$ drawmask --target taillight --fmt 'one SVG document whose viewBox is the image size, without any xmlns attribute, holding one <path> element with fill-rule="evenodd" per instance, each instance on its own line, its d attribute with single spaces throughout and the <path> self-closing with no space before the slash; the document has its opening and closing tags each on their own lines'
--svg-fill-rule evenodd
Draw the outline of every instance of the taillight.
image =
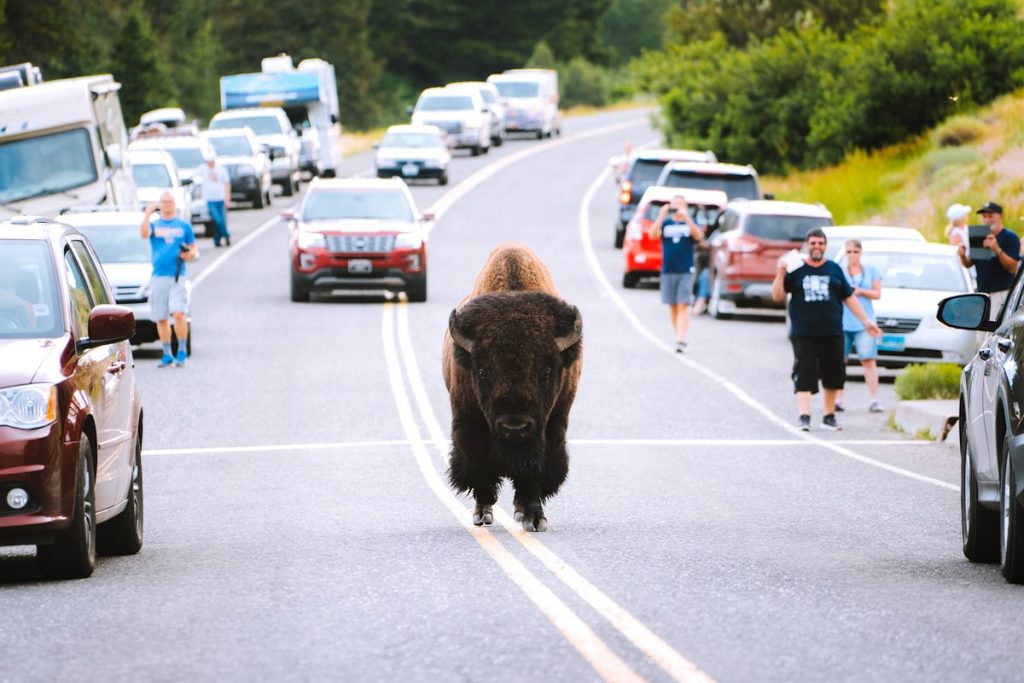
<svg viewBox="0 0 1024 683">
<path fill-rule="evenodd" d="M 761 246 L 758 242 L 742 237 L 738 237 L 730 241 L 729 246 L 730 251 L 746 253 L 757 251 Z"/>
<path fill-rule="evenodd" d="M 632 184 L 630 180 L 626 180 L 621 183 L 619 200 L 621 204 L 630 204 L 632 197 Z"/>
</svg>

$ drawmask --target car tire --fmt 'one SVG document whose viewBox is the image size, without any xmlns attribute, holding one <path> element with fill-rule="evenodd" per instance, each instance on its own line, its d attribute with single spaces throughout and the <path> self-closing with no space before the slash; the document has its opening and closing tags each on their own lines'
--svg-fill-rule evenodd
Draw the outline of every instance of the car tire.
<svg viewBox="0 0 1024 683">
<path fill-rule="evenodd" d="M 448 173 L 445 171 L 439 175 L 438 180 L 438 184 L 442 186 L 447 185 L 449 181 Z"/>
<path fill-rule="evenodd" d="M 410 303 L 422 303 L 427 301 L 427 281 L 426 274 L 421 278 L 411 281 L 406 290 L 406 294 L 407 298 Z"/>
<path fill-rule="evenodd" d="M 48 579 L 65 579 L 86 578 L 94 572 L 96 558 L 95 488 L 92 466 L 92 450 L 90 438 L 83 432 L 80 438 L 74 505 L 70 525 L 67 529 L 57 534 L 52 544 L 37 546 L 37 561 L 40 572 Z"/>
<path fill-rule="evenodd" d="M 543 129 L 537 131 L 536 135 L 536 139 L 540 140 L 544 139 L 545 135 Z"/>
<path fill-rule="evenodd" d="M 482 150 L 480 145 L 475 145 L 471 147 L 471 156 L 478 156 L 480 155 Z"/>
<path fill-rule="evenodd" d="M 710 314 L 713 318 L 722 320 L 731 318 L 730 314 L 722 312 L 721 307 L 721 281 L 715 276 L 710 287 L 710 294 L 708 308 Z"/>
<path fill-rule="evenodd" d="M 622 283 L 624 288 L 631 289 L 636 288 L 640 278 L 639 273 L 633 272 L 624 272 Z"/>
<path fill-rule="evenodd" d="M 265 207 L 270 207 L 272 204 L 272 192 L 269 187 L 264 194 Z"/>
<path fill-rule="evenodd" d="M 1000 555 L 1001 573 L 1009 583 L 1018 584 L 1024 582 L 1024 522 L 1023 511 L 1016 497 L 1016 472 L 1009 454 L 1009 435 L 1005 435 L 1001 446 L 1002 468 L 999 523 L 1000 521 Z"/>
<path fill-rule="evenodd" d="M 492 145 L 495 147 L 499 147 L 503 145 L 504 141 L 503 137 L 500 135 L 492 138 Z"/>
<path fill-rule="evenodd" d="M 292 302 L 310 302 L 310 290 L 300 282 L 293 276 L 291 280 L 290 297 Z"/>
<path fill-rule="evenodd" d="M 614 246 L 616 249 L 620 249 L 623 247 L 625 232 L 625 226 L 619 220 L 616 224 L 615 231 Z"/>
<path fill-rule="evenodd" d="M 143 474 L 142 463 L 142 425 L 141 418 L 135 437 L 135 453 L 132 477 L 127 498 L 127 507 L 115 517 L 99 527 L 97 531 L 97 549 L 100 554 L 110 556 L 120 556 L 137 554 L 143 546 L 144 526 Z"/>
<path fill-rule="evenodd" d="M 978 499 L 978 492 L 970 443 L 965 422 L 965 409 L 962 404 L 960 409 L 961 471 L 961 512 L 963 553 L 969 561 L 979 563 L 996 561 L 999 556 L 999 519 L 995 512 L 982 507 Z"/>
<path fill-rule="evenodd" d="M 254 209 L 263 209 L 265 206 L 265 198 L 261 190 L 258 188 L 254 195 L 251 203 L 252 203 Z"/>
<path fill-rule="evenodd" d="M 281 185 L 282 191 L 282 196 L 293 196 L 294 192 L 294 184 L 293 179 L 289 178 Z"/>
</svg>

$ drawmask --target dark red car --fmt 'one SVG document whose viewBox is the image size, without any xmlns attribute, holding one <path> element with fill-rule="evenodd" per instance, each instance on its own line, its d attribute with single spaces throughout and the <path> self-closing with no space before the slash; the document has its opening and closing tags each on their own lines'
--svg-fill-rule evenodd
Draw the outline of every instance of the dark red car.
<svg viewBox="0 0 1024 683">
<path fill-rule="evenodd" d="M 98 259 L 86 238 L 69 226 L 37 218 L 21 217 L 0 224 L 0 545 L 37 545 L 38 565 L 43 575 L 52 578 L 83 578 L 93 573 L 97 549 L 108 554 L 136 554 L 143 540 L 142 405 L 135 383 L 134 364 L 129 339 L 134 333 L 134 316 L 128 308 L 117 306 Z"/>
<path fill-rule="evenodd" d="M 312 291 L 330 292 L 336 290 L 381 290 L 406 293 L 409 302 L 424 302 L 427 298 L 427 268 L 426 229 L 433 216 L 418 213 L 411 193 L 402 179 L 317 178 L 312 181 L 300 207 L 282 214 L 290 223 L 291 299 L 297 302 L 309 301 Z"/>
</svg>

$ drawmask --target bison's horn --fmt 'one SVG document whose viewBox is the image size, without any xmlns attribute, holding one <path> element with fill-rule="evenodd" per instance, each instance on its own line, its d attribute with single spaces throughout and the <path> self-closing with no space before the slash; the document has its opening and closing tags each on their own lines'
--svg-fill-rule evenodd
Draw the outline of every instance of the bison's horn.
<svg viewBox="0 0 1024 683">
<path fill-rule="evenodd" d="M 581 314 L 578 308 L 574 306 L 575 318 L 572 331 L 566 335 L 555 339 L 556 344 L 559 352 L 562 352 L 576 344 L 580 340 L 582 333 L 582 321 Z"/>
<path fill-rule="evenodd" d="M 457 311 L 453 309 L 450 315 L 449 322 L 449 331 L 455 344 L 463 349 L 468 353 L 472 354 L 474 345 L 473 340 L 466 337 L 459 332 L 457 328 Z"/>
</svg>

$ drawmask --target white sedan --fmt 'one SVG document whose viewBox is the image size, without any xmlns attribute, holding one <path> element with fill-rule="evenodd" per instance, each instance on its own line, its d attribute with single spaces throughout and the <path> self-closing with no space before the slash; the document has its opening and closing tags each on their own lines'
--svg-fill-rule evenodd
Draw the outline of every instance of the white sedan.
<svg viewBox="0 0 1024 683">
<path fill-rule="evenodd" d="M 882 275 L 882 296 L 873 303 L 876 320 L 883 333 L 878 350 L 879 366 L 897 368 L 913 363 L 948 362 L 963 366 L 975 354 L 979 340 L 977 332 L 949 328 L 938 322 L 935 315 L 939 301 L 949 296 L 975 291 L 972 277 L 960 263 L 955 246 L 927 242 L 885 240 L 887 241 L 863 241 L 862 263 L 873 267 Z M 845 267 L 845 254 L 841 254 L 836 262 Z"/>
<path fill-rule="evenodd" d="M 435 178 L 440 185 L 446 185 L 448 181 L 448 169 L 451 157 L 449 149 L 450 140 L 443 131 L 432 125 L 395 125 L 388 128 L 382 141 L 376 147 L 375 163 L 378 178 L 399 177 L 406 179 Z"/>
</svg>

